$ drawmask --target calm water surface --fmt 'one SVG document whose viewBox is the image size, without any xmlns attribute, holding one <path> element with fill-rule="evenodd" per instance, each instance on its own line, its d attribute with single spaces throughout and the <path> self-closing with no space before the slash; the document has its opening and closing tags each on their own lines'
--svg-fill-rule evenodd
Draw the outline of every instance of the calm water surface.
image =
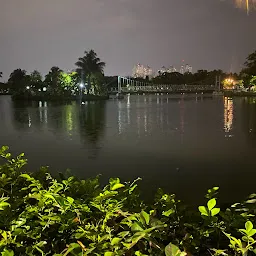
<svg viewBox="0 0 256 256">
<path fill-rule="evenodd" d="M 202 198 L 207 188 L 217 185 L 221 187 L 222 202 L 227 202 L 242 199 L 248 194 L 256 191 L 256 99 L 250 98 L 229 98 L 195 95 L 182 95 L 172 96 L 164 95 L 136 96 L 128 96 L 122 101 L 112 100 L 104 102 L 89 102 L 84 105 L 80 105 L 74 102 L 69 104 L 59 104 L 47 102 L 34 102 L 30 104 L 12 102 L 10 96 L 0 96 L 0 145 L 8 145 L 13 153 L 25 152 L 29 160 L 29 169 L 37 169 L 42 165 L 49 165 L 51 170 L 57 173 L 69 168 L 74 174 L 84 178 L 91 177 L 101 173 L 103 182 L 107 181 L 109 177 L 117 176 L 125 180 L 130 180 L 139 177 L 143 178 L 142 186 L 145 194 L 152 195 L 156 188 L 161 187 L 170 192 L 176 193 L 178 197 L 190 203 Z"/>
</svg>

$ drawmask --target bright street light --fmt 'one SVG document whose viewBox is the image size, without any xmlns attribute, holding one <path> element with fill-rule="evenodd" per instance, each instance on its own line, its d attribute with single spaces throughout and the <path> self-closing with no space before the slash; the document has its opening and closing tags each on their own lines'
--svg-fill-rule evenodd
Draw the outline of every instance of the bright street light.
<svg viewBox="0 0 256 256">
<path fill-rule="evenodd" d="M 80 83 L 79 87 L 82 88 L 84 87 L 83 83 Z"/>
<path fill-rule="evenodd" d="M 44 93 L 47 89 L 46 87 L 43 87 L 43 88 Z"/>
<path fill-rule="evenodd" d="M 31 88 L 28 86 L 25 88 L 28 90 Z"/>
</svg>

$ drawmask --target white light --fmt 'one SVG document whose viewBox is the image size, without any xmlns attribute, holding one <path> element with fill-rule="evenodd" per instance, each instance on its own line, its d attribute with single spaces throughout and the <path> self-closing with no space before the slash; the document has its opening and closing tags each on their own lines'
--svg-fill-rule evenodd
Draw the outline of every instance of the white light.
<svg viewBox="0 0 256 256">
<path fill-rule="evenodd" d="M 82 83 L 79 85 L 81 89 L 82 87 L 83 89 L 84 85 Z"/>
<path fill-rule="evenodd" d="M 48 89 L 45 87 L 43 87 L 43 91 L 46 91 Z"/>
<path fill-rule="evenodd" d="M 25 88 L 28 90 L 31 88 L 28 86 Z"/>
</svg>

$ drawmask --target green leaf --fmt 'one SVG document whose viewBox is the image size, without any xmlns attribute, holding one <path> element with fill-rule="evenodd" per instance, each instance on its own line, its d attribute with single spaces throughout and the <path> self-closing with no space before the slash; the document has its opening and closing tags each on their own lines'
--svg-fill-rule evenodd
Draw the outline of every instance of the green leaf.
<svg viewBox="0 0 256 256">
<path fill-rule="evenodd" d="M 68 247 L 67 252 L 66 250 L 65 254 L 62 255 L 65 256 L 70 255 L 68 254 L 74 250 L 74 249 L 79 248 L 80 248 L 80 245 L 77 243 L 71 243 Z"/>
<path fill-rule="evenodd" d="M 3 253 L 2 251 L 1 254 L 3 256 L 14 256 L 14 252 L 12 250 L 4 249 Z"/>
<path fill-rule="evenodd" d="M 118 238 L 116 237 L 111 240 L 111 244 L 112 246 L 118 244 L 122 239 L 123 238 Z"/>
<path fill-rule="evenodd" d="M 28 180 L 32 179 L 31 178 L 31 176 L 27 174 L 22 174 L 19 176 Z"/>
<path fill-rule="evenodd" d="M 131 229 L 133 231 L 143 231 L 144 230 L 140 225 L 138 222 L 136 222 L 132 224 Z"/>
<path fill-rule="evenodd" d="M 10 204 L 6 202 L 0 202 L 0 210 L 4 210 L 4 208 L 10 206 Z"/>
<path fill-rule="evenodd" d="M 219 214 L 220 210 L 220 208 L 215 208 L 211 210 L 211 215 L 214 216 L 218 214 Z"/>
<path fill-rule="evenodd" d="M 251 200 L 248 200 L 245 202 L 251 204 L 256 203 L 256 199 L 249 199 Z"/>
<path fill-rule="evenodd" d="M 179 248 L 171 243 L 169 243 L 165 248 L 165 255 L 168 256 L 180 256 L 181 254 L 181 252 Z"/>
<path fill-rule="evenodd" d="M 36 246 L 41 247 L 42 247 L 48 243 L 45 241 L 40 241 L 40 242 L 36 244 Z"/>
<path fill-rule="evenodd" d="M 164 211 L 163 210 L 162 215 L 168 217 L 174 213 L 175 213 L 174 209 L 169 209 L 168 211 Z"/>
<path fill-rule="evenodd" d="M 106 252 L 105 251 L 104 256 L 114 256 L 116 254 L 113 252 Z"/>
<path fill-rule="evenodd" d="M 137 256 L 150 256 L 145 254 L 144 254 L 139 251 L 136 251 L 135 254 Z"/>
<path fill-rule="evenodd" d="M 129 234 L 131 232 L 127 231 L 123 231 L 119 233 L 118 232 L 118 236 L 122 238 L 123 238 Z"/>
<path fill-rule="evenodd" d="M 207 208 L 204 206 L 199 206 L 198 208 L 201 213 L 201 215 L 209 216 L 209 214 Z"/>
<path fill-rule="evenodd" d="M 216 205 L 216 199 L 212 198 L 214 199 L 209 200 L 207 204 L 209 210 L 212 210 Z"/>
<path fill-rule="evenodd" d="M 67 197 L 67 201 L 71 204 L 73 204 L 74 200 L 72 197 Z"/>
<path fill-rule="evenodd" d="M 122 243 L 127 249 L 131 249 L 130 248 L 132 244 L 131 243 L 127 243 L 123 242 Z"/>
<path fill-rule="evenodd" d="M 150 218 L 149 214 L 144 211 L 141 211 L 141 215 L 143 218 L 146 224 L 149 225 Z"/>
<path fill-rule="evenodd" d="M 250 230 L 248 233 L 247 231 L 247 236 L 251 237 L 255 235 L 256 233 L 256 229 L 254 229 Z"/>
<path fill-rule="evenodd" d="M 116 184 L 111 187 L 111 190 L 116 190 L 120 188 L 124 187 L 126 186 L 120 183 L 118 184 Z"/>
<path fill-rule="evenodd" d="M 245 225 L 246 231 L 249 232 L 253 229 L 253 225 L 251 221 L 247 221 Z"/>
</svg>

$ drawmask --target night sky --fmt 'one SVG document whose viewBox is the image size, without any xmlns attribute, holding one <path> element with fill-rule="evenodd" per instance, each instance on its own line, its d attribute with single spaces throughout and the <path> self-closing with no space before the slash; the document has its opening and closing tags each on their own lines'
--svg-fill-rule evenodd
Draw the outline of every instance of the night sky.
<svg viewBox="0 0 256 256">
<path fill-rule="evenodd" d="M 4 81 L 8 78 L 10 72 L 17 68 L 25 69 L 30 72 L 36 69 L 45 74 L 54 65 L 66 70 L 73 69 L 77 58 L 83 55 L 84 50 L 94 49 L 102 60 L 106 62 L 105 75 L 130 75 L 133 67 L 138 62 L 150 66 L 155 69 L 171 65 L 180 66 L 183 60 L 193 66 L 193 70 L 202 69 L 222 69 L 226 71 L 239 71 L 247 55 L 256 49 L 256 11 L 252 12 L 247 16 L 246 11 L 236 8 L 233 0 L 116 0 L 0 0 L 0 70 L 4 75 Z"/>
</svg>

